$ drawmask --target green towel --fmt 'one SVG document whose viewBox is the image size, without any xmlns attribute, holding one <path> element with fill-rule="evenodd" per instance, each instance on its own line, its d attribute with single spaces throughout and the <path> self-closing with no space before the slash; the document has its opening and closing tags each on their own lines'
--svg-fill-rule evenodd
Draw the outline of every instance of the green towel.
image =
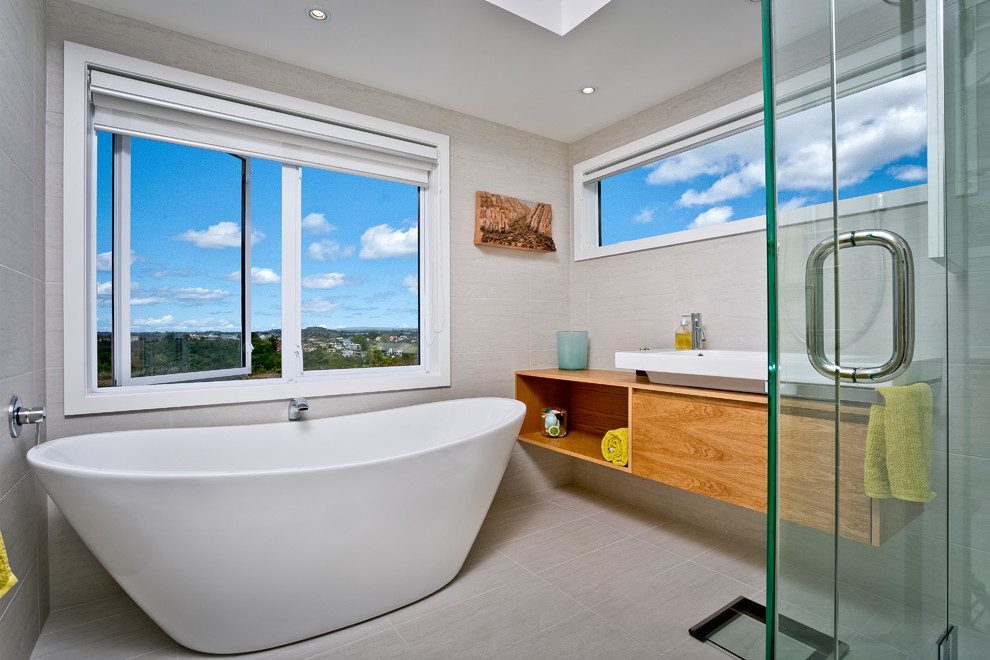
<svg viewBox="0 0 990 660">
<path fill-rule="evenodd" d="M 866 494 L 873 498 L 896 498 L 909 501 L 928 502 L 936 495 L 930 488 L 932 458 L 931 445 L 932 421 L 932 395 L 930 387 L 925 382 L 907 386 L 893 386 L 877 388 L 887 405 L 872 405 L 868 427 L 864 478 Z"/>
<path fill-rule="evenodd" d="M 602 442 L 602 451 L 604 459 L 618 466 L 625 466 L 628 462 L 628 427 L 608 431 L 605 435 Z"/>
<path fill-rule="evenodd" d="M 2 535 L 0 535 L 0 598 L 11 588 L 17 583 L 17 579 L 12 572 L 9 565 L 6 551 L 4 545 Z"/>
</svg>

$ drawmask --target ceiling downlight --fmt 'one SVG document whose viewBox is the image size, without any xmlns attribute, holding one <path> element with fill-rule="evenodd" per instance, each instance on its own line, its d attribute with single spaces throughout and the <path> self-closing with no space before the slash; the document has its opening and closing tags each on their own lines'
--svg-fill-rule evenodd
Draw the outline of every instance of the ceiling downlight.
<svg viewBox="0 0 990 660">
<path fill-rule="evenodd" d="M 330 16 L 329 12 L 321 8 L 317 7 L 311 7 L 306 10 L 308 17 L 313 20 L 321 22 L 329 20 Z"/>
</svg>

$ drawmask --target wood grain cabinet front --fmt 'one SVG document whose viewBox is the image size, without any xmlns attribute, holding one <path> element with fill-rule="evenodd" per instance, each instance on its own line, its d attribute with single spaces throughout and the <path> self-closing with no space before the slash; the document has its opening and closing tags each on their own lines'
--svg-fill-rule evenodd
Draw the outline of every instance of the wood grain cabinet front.
<svg viewBox="0 0 990 660">
<path fill-rule="evenodd" d="M 765 399 L 761 402 L 752 397 L 736 400 L 723 398 L 633 390 L 632 395 L 632 417 L 633 421 L 630 452 L 634 457 L 632 472 L 636 475 L 762 512 L 767 512 L 767 413 Z"/>
</svg>

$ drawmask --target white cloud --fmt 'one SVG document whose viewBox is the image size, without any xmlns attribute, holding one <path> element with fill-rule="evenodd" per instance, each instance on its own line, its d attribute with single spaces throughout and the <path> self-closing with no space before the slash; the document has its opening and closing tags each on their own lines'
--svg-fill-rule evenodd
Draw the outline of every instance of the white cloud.
<svg viewBox="0 0 990 660">
<path fill-rule="evenodd" d="M 782 211 L 793 210 L 805 206 L 812 198 L 804 196 L 796 196 L 782 203 L 779 203 L 777 208 Z"/>
<path fill-rule="evenodd" d="M 197 247 L 207 249 L 220 249 L 241 246 L 241 230 L 238 223 L 224 221 L 210 226 L 205 230 L 195 230 L 191 229 L 172 237 L 172 240 L 191 242 Z M 264 234 L 254 230 L 251 235 L 251 246 L 266 238 Z"/>
<path fill-rule="evenodd" d="M 763 157 L 763 133 L 761 128 L 732 135 L 664 159 L 656 163 L 649 169 L 646 181 L 653 186 L 688 181 L 702 175 L 709 176 L 722 175 L 739 169 L 741 165 Z"/>
<path fill-rule="evenodd" d="M 642 209 L 633 217 L 632 222 L 635 223 L 644 224 L 653 222 L 654 218 L 655 209 L 647 207 Z"/>
<path fill-rule="evenodd" d="M 97 285 L 97 296 L 112 296 L 112 282 L 108 281 L 109 282 L 99 282 Z"/>
<path fill-rule="evenodd" d="M 136 297 L 132 296 L 130 299 L 131 306 L 143 306 L 167 302 L 169 299 L 158 296 L 140 296 Z"/>
<path fill-rule="evenodd" d="M 173 327 L 175 323 L 175 318 L 171 315 L 166 315 L 159 318 L 131 319 L 131 330 L 154 330 L 165 329 Z"/>
<path fill-rule="evenodd" d="M 849 187 L 862 182 L 875 172 L 904 157 L 917 155 L 925 148 L 927 137 L 925 78 L 923 71 L 840 99 L 836 106 L 836 159 L 839 187 Z M 648 169 L 646 182 L 657 185 L 689 181 L 700 176 L 718 176 L 717 180 L 705 189 L 692 188 L 682 195 L 677 205 L 685 207 L 714 205 L 748 195 L 764 186 L 763 131 L 756 129 L 730 136 L 660 161 Z M 832 119 L 829 105 L 822 105 L 779 119 L 777 126 L 777 183 L 779 191 L 831 190 L 833 183 Z M 891 173 L 905 182 L 921 181 L 923 168 L 911 169 L 904 168 Z"/>
<path fill-rule="evenodd" d="M 720 224 L 724 223 L 730 219 L 734 212 L 732 206 L 720 206 L 708 210 L 698 215 L 687 228 L 696 228 Z"/>
<path fill-rule="evenodd" d="M 206 303 L 218 301 L 230 295 L 229 291 L 214 289 L 207 289 L 200 287 L 190 287 L 177 290 L 172 297 L 173 299 L 186 302 L 201 303 Z"/>
<path fill-rule="evenodd" d="M 328 298 L 321 296 L 301 301 L 301 311 L 305 313 L 324 314 L 330 312 L 338 307 L 343 303 L 334 301 Z"/>
<path fill-rule="evenodd" d="M 682 194 L 678 202 L 678 206 L 705 206 L 745 196 L 763 187 L 764 183 L 765 164 L 762 159 L 741 164 L 737 170 L 717 180 L 710 188 L 701 192 L 691 189 Z"/>
<path fill-rule="evenodd" d="M 354 246 L 342 246 L 335 240 L 327 239 L 323 239 L 318 242 L 313 242 L 307 247 L 306 256 L 313 260 L 322 262 L 329 260 L 335 260 L 351 256 L 355 250 Z"/>
<path fill-rule="evenodd" d="M 108 252 L 98 253 L 96 257 L 96 269 L 100 272 L 112 272 L 113 256 L 112 251 L 106 251 Z M 131 249 L 130 260 L 130 265 L 132 265 L 136 262 L 143 262 L 148 261 L 146 257 L 137 254 Z"/>
<path fill-rule="evenodd" d="M 419 284 L 418 277 L 412 273 L 403 278 L 402 285 L 408 292 L 414 295 L 418 295 L 419 291 Z"/>
<path fill-rule="evenodd" d="M 342 285 L 351 283 L 343 273 L 322 273 L 307 276 L 303 278 L 301 284 L 304 289 L 331 289 Z"/>
<path fill-rule="evenodd" d="M 200 269 L 198 270 L 191 267 L 185 267 L 174 270 L 168 270 L 166 267 L 159 270 L 144 270 L 143 272 L 153 278 L 159 279 L 166 276 L 183 277 L 190 277 L 197 273 L 202 274 L 206 272 Z"/>
<path fill-rule="evenodd" d="M 836 107 L 836 160 L 838 167 L 838 183 L 840 187 L 856 185 L 887 165 L 903 157 L 919 154 L 926 147 L 927 135 L 925 77 L 924 71 L 859 92 L 839 100 Z M 827 104 L 780 119 L 778 123 L 777 136 L 778 165 L 777 172 L 778 188 L 790 190 L 831 190 L 832 184 L 831 115 Z"/>
<path fill-rule="evenodd" d="M 251 267 L 251 283 L 259 285 L 268 284 L 276 284 L 280 283 L 280 276 L 271 269 L 267 268 Z M 241 281 L 241 271 L 237 270 L 223 277 L 224 280 L 237 281 Z"/>
<path fill-rule="evenodd" d="M 231 294 L 227 291 L 216 289 L 208 289 L 200 287 L 192 287 L 175 290 L 168 286 L 146 289 L 136 282 L 132 282 L 130 302 L 131 306 L 143 306 L 164 303 L 176 303 L 184 306 L 212 304 L 223 300 Z"/>
<path fill-rule="evenodd" d="M 890 168 L 890 172 L 896 179 L 907 182 L 925 182 L 927 179 L 927 168 L 917 165 L 909 165 Z"/>
<path fill-rule="evenodd" d="M 280 276 L 270 268 L 251 267 L 251 283 L 260 285 L 265 284 L 276 284 L 280 283 Z"/>
<path fill-rule="evenodd" d="M 98 272 L 108 272 L 112 271 L 112 251 L 106 251 L 108 252 L 98 253 L 96 259 L 96 267 Z"/>
<path fill-rule="evenodd" d="M 407 257 L 417 254 L 418 248 L 418 226 L 411 226 L 406 230 L 394 229 L 388 224 L 382 224 L 367 229 L 361 236 L 361 249 L 359 254 L 360 258 L 370 260 L 397 257 Z"/>
<path fill-rule="evenodd" d="M 171 314 L 158 318 L 131 319 L 131 331 L 178 331 L 189 332 L 215 330 L 238 330 L 239 326 L 226 319 L 211 318 L 181 321 L 177 321 Z"/>
<path fill-rule="evenodd" d="M 179 330 L 190 331 L 223 330 L 238 330 L 239 326 L 226 319 L 221 319 L 207 318 L 207 319 L 183 321 L 175 324 L 174 328 Z"/>
<path fill-rule="evenodd" d="M 311 213 L 302 219 L 301 224 L 303 232 L 311 235 L 329 233 L 337 228 L 330 224 L 323 213 Z"/>
</svg>

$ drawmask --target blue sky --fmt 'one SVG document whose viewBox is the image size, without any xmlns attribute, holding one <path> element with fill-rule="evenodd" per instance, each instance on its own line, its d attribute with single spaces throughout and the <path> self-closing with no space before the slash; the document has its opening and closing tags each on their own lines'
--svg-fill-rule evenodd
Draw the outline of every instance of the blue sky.
<svg viewBox="0 0 990 660">
<path fill-rule="evenodd" d="M 765 202 L 763 130 L 761 126 L 603 180 L 602 185 L 602 245 L 609 245 L 624 241 L 765 215 Z M 927 126 L 925 114 L 925 73 L 921 72 L 841 98 L 836 105 L 839 199 L 843 199 L 925 183 L 927 179 Z M 821 105 L 777 121 L 777 151 L 778 203 L 782 209 L 798 208 L 832 200 L 832 158 L 830 106 Z"/>
<path fill-rule="evenodd" d="M 208 330 L 240 331 L 240 159 L 227 154 L 134 138 L 132 142 L 132 188 L 131 331 L 171 330 L 189 332 Z M 302 168 L 302 325 L 333 327 L 416 327 L 418 323 L 418 190 L 415 186 L 308 168 Z M 252 330 L 259 331 L 281 327 L 281 164 L 251 159 Z M 99 300 L 98 329 L 110 330 L 110 269 L 112 200 L 109 184 L 112 160 L 110 135 L 100 133 L 98 150 L 97 235 Z"/>
</svg>

